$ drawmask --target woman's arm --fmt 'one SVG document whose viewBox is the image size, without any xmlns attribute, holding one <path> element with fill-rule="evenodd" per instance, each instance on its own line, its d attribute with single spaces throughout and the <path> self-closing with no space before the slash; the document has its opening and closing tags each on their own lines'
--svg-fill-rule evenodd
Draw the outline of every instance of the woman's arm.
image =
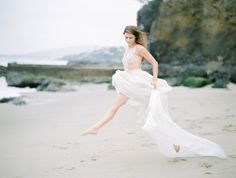
<svg viewBox="0 0 236 178">
<path fill-rule="evenodd" d="M 158 75 L 158 63 L 155 59 L 146 48 L 140 45 L 139 48 L 138 52 L 141 57 L 145 58 L 148 62 L 152 64 L 153 71 L 153 75 L 152 86 L 153 84 L 155 88 L 156 87 L 155 84 L 156 86 Z"/>
</svg>

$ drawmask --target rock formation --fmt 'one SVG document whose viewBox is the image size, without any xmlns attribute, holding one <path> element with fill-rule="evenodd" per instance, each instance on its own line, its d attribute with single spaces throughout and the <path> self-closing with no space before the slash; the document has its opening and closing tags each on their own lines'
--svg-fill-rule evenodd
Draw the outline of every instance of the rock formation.
<svg viewBox="0 0 236 178">
<path fill-rule="evenodd" d="M 151 0 L 138 12 L 138 26 L 147 32 L 149 41 L 149 48 L 151 52 L 160 64 L 160 76 L 174 78 L 178 76 L 179 80 L 176 84 L 181 82 L 189 76 L 206 77 L 215 83 L 216 87 L 223 87 L 230 81 L 235 83 L 236 65 L 236 0 L 181 0 Z"/>
</svg>

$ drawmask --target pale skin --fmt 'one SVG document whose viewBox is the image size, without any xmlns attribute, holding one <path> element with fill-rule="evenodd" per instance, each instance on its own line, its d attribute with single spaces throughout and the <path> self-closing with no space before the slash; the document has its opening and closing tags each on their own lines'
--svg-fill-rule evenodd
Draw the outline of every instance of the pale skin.
<svg viewBox="0 0 236 178">
<path fill-rule="evenodd" d="M 113 101 L 111 105 L 101 119 L 91 127 L 83 132 L 81 135 L 87 135 L 91 134 L 94 135 L 98 133 L 98 130 L 114 118 L 115 115 L 120 108 L 122 106 L 127 102 L 129 98 L 121 93 L 118 93 L 116 97 Z M 143 58 L 147 60 L 152 66 L 153 77 L 151 81 L 151 84 L 155 90 L 157 86 L 158 68 L 158 64 L 156 60 L 155 59 L 146 48 L 143 47 L 138 51 L 138 55 Z M 124 36 L 126 42 L 128 46 L 128 50 L 129 50 L 135 47 L 137 44 L 135 41 L 135 37 L 134 35 L 129 33 L 125 33 Z M 173 144 L 173 146 L 176 152 L 179 152 L 180 146 L 178 145 Z"/>
</svg>

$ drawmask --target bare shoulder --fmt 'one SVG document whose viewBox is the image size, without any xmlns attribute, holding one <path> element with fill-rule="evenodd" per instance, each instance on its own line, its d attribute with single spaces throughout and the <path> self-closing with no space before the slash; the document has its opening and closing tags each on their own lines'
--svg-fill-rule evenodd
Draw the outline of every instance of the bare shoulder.
<svg viewBox="0 0 236 178">
<path fill-rule="evenodd" d="M 145 52 L 147 49 L 143 46 L 139 44 L 137 44 L 136 47 L 137 54 L 138 52 L 139 54 Z"/>
<path fill-rule="evenodd" d="M 139 44 L 136 45 L 136 50 L 139 56 L 141 56 L 141 57 L 146 59 L 150 61 L 151 59 L 152 61 L 155 60 L 154 58 L 148 50 L 143 46 Z"/>
<path fill-rule="evenodd" d="M 139 51 L 147 49 L 143 46 L 139 44 L 136 45 L 136 50 Z"/>
</svg>

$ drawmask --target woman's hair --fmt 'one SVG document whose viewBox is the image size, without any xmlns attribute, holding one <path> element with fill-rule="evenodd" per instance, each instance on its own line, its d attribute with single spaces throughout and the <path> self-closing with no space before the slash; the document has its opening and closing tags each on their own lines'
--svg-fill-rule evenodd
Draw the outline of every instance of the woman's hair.
<svg viewBox="0 0 236 178">
<path fill-rule="evenodd" d="M 132 34 L 135 36 L 135 41 L 136 43 L 141 45 L 145 47 L 147 47 L 147 38 L 145 33 L 138 29 L 138 27 L 130 25 L 128 26 L 126 26 L 124 30 L 123 34 L 127 33 Z"/>
<path fill-rule="evenodd" d="M 132 34 L 135 36 L 135 41 L 136 43 L 141 45 L 145 47 L 146 49 L 147 45 L 147 38 L 145 33 L 138 29 L 138 27 L 130 25 L 128 26 L 126 26 L 124 30 L 123 34 L 127 33 Z M 142 59 L 142 63 L 143 63 L 145 59 L 143 57 Z"/>
</svg>

